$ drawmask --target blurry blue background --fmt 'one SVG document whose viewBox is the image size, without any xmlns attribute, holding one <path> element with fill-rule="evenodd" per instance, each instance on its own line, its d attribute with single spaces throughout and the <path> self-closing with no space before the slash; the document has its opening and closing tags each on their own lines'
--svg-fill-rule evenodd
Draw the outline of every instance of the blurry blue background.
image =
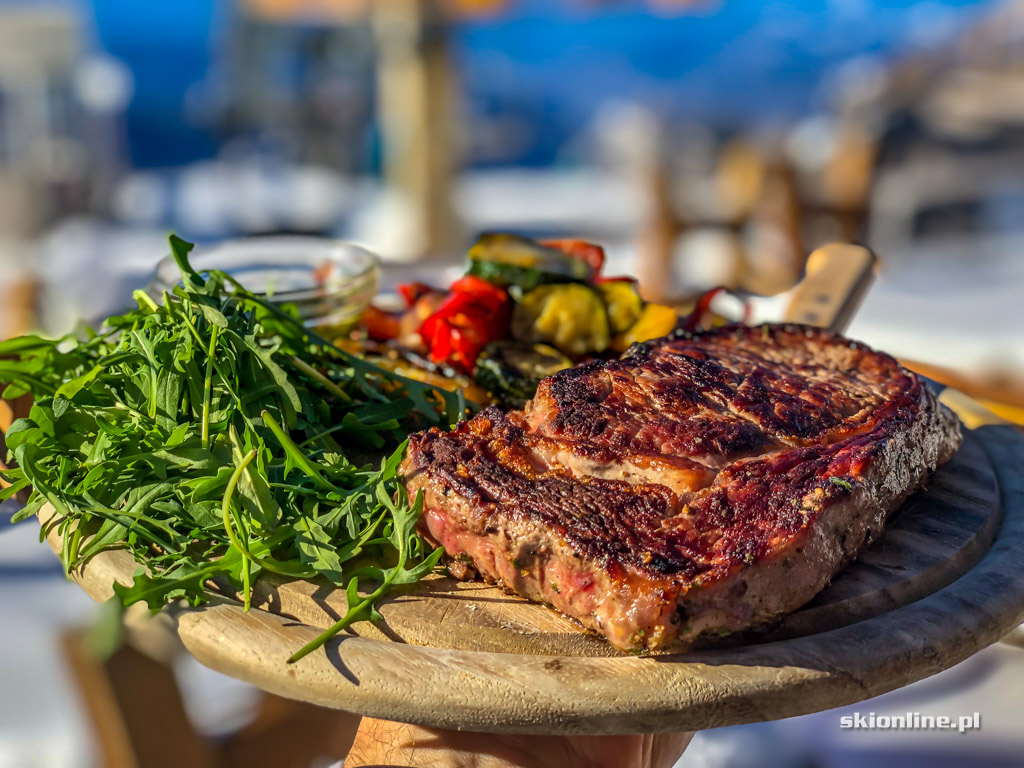
<svg viewBox="0 0 1024 768">
<path fill-rule="evenodd" d="M 469 163 L 544 165 L 557 162 L 568 141 L 585 129 L 597 110 L 610 98 L 642 102 L 667 117 L 696 119 L 727 127 L 792 120 L 829 106 L 828 87 L 839 66 L 861 57 L 897 58 L 918 50 L 943 46 L 993 4 L 993 0 L 936 0 L 924 3 L 907 0 L 796 0 L 792 2 L 713 2 L 686 15 L 653 16 L 642 2 L 629 1 L 596 8 L 565 0 L 521 0 L 497 16 L 454 23 L 452 45 L 472 124 L 500 116 L 534 128 L 513 146 L 468 158 Z M 214 155 L 218 137 L 191 119 L 185 105 L 211 80 L 223 76 L 221 53 L 233 18 L 232 3 L 198 0 L 171 4 L 110 0 L 74 4 L 91 20 L 95 45 L 124 63 L 132 72 L 136 89 L 125 116 L 132 162 L 141 167 L 174 165 Z M 298 84 L 303 63 L 283 56 L 267 74 L 277 82 Z M 297 34 L 315 35 L 318 23 L 310 21 Z"/>
<path fill-rule="evenodd" d="M 133 95 L 125 114 L 131 161 L 139 167 L 175 165 L 214 155 L 216 147 L 215 137 L 191 123 L 184 108 L 189 92 L 208 78 L 215 63 L 215 44 L 225 22 L 223 14 L 229 11 L 228 4 L 210 0 L 173 3 L 140 3 L 129 0 L 99 0 L 93 3 L 78 3 L 78 12 L 84 15 L 91 13 L 95 45 L 128 67 L 134 82 Z"/>
</svg>

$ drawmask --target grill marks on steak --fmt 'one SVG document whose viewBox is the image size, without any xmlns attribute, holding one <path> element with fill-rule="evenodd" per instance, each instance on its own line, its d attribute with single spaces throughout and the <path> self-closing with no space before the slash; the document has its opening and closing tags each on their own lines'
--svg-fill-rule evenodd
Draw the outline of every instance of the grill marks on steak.
<svg viewBox="0 0 1024 768">
<path fill-rule="evenodd" d="M 901 407 L 890 402 L 895 397 L 906 407 L 920 397 L 921 382 L 891 359 L 854 342 L 836 343 L 834 337 L 792 326 L 733 327 L 728 333 L 693 334 L 636 347 L 625 359 L 609 363 L 596 362 L 544 380 L 526 412 L 532 428 L 540 434 L 567 442 L 581 458 L 600 453 L 604 458 L 636 464 L 655 457 L 682 456 L 716 470 L 741 457 L 758 455 L 787 446 L 831 442 L 872 426 L 882 407 Z M 691 490 L 703 487 L 711 478 L 707 474 L 690 483 Z"/>
<path fill-rule="evenodd" d="M 749 455 L 775 447 L 775 443 L 761 428 L 732 411 L 720 401 L 715 390 L 725 388 L 725 379 L 734 379 L 723 369 L 708 371 L 720 378 L 716 389 L 706 385 L 705 369 L 714 365 L 699 366 L 688 356 L 664 355 L 658 347 L 641 368 L 632 363 L 636 357 L 612 363 L 594 362 L 543 382 L 527 413 L 531 426 L 537 433 L 569 443 L 582 456 L 597 455 L 626 458 L 682 457 L 714 469 L 717 457 Z"/>
<path fill-rule="evenodd" d="M 642 553 L 665 547 L 662 522 L 672 518 L 681 510 L 679 497 L 662 485 L 635 486 L 625 482 L 578 478 L 560 469 L 536 471 L 525 454 L 531 443 L 520 413 L 507 416 L 493 406 L 449 433 L 433 430 L 413 436 L 406 473 L 426 472 L 448 490 L 476 507 L 479 513 L 472 525 L 476 534 L 496 531 L 506 517 L 539 521 L 584 556 L 642 567 Z M 673 556 L 675 570 L 692 567 L 692 553 Z"/>
<path fill-rule="evenodd" d="M 810 508 L 850 495 L 850 476 L 854 476 L 876 447 L 868 440 L 820 449 L 812 448 L 774 454 L 764 460 L 751 460 L 723 471 L 708 491 L 691 498 L 690 504 L 664 486 L 574 476 L 563 469 L 538 470 L 523 449 L 532 443 L 519 414 L 506 415 L 493 406 L 447 434 L 436 429 L 414 436 L 407 476 L 426 472 L 446 489 L 443 495 L 455 494 L 479 510 L 471 526 L 476 534 L 494 534 L 508 518 L 538 520 L 585 557 L 629 567 L 650 578 L 678 574 L 688 579 L 717 567 L 741 564 L 764 555 L 778 538 L 793 534 L 806 525 Z"/>
<path fill-rule="evenodd" d="M 425 491 L 425 532 L 454 556 L 469 560 L 484 577 L 553 606 L 603 634 L 618 648 L 658 648 L 689 643 L 704 634 L 738 630 L 769 620 L 808 601 L 883 523 L 885 515 L 956 449 L 957 425 L 916 377 L 888 357 L 826 332 L 791 326 L 730 327 L 636 346 L 622 361 L 591 363 L 547 378 L 524 414 L 490 408 L 448 433 L 436 429 L 413 436 L 403 471 L 408 492 Z"/>
</svg>

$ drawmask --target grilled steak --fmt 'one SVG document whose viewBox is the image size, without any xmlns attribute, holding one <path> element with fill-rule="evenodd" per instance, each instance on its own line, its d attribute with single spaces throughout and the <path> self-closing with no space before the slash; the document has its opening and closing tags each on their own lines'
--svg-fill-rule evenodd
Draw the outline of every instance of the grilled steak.
<svg viewBox="0 0 1024 768">
<path fill-rule="evenodd" d="M 590 363 L 546 378 L 524 412 L 488 409 L 448 433 L 435 429 L 412 436 L 402 471 L 408 492 L 425 494 L 422 531 L 451 555 L 453 572 L 472 573 L 562 611 L 624 650 L 684 648 L 705 635 L 719 635 L 767 623 L 807 602 L 881 530 L 889 513 L 955 451 L 960 439 L 958 423 L 918 378 L 888 356 L 829 332 L 804 327 L 765 325 L 677 335 L 635 346 L 622 360 Z"/>
</svg>

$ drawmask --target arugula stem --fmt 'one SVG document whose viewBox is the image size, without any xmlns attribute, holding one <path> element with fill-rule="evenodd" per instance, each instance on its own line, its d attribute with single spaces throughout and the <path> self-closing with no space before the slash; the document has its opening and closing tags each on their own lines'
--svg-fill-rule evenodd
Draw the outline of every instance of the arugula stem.
<svg viewBox="0 0 1024 768">
<path fill-rule="evenodd" d="M 139 290 L 135 290 L 132 295 L 141 307 L 144 306 L 152 312 L 156 312 L 159 311 L 159 307 L 145 291 Z"/>
<path fill-rule="evenodd" d="M 207 360 L 204 383 L 201 431 L 201 444 L 204 449 L 209 448 L 209 422 L 212 388 L 212 377 L 215 353 L 220 327 L 215 325 L 212 328 L 207 354 Z"/>
<path fill-rule="evenodd" d="M 138 418 L 144 420 L 152 420 L 149 416 L 121 402 L 115 402 L 112 407 L 125 411 Z"/>
<path fill-rule="evenodd" d="M 390 576 L 372 593 L 365 598 L 349 608 L 344 617 L 311 641 L 305 644 L 288 659 L 287 664 L 294 663 L 326 644 L 332 638 L 355 622 L 387 592 L 391 585 Z"/>
<path fill-rule="evenodd" d="M 186 327 L 201 347 L 203 343 L 203 340 L 195 326 L 192 319 L 183 307 L 179 307 L 178 312 Z"/>
<path fill-rule="evenodd" d="M 72 566 L 78 558 L 78 553 L 80 549 L 82 534 L 82 530 L 81 525 L 83 521 L 81 518 L 75 528 L 68 552 L 68 560 L 64 567 L 69 573 Z"/>
<path fill-rule="evenodd" d="M 408 543 L 404 536 L 399 536 L 395 543 L 398 557 L 398 563 L 396 567 L 388 571 L 386 577 L 375 591 L 354 606 L 350 606 L 345 616 L 316 638 L 303 646 L 288 659 L 289 664 L 294 663 L 325 644 L 333 637 L 359 619 L 362 614 L 375 606 L 376 602 L 391 588 L 392 581 L 404 566 L 407 558 L 407 551 Z"/>
<path fill-rule="evenodd" d="M 292 458 L 300 470 L 316 483 L 322 489 L 336 491 L 340 490 L 322 476 L 320 472 L 298 448 L 293 441 L 272 416 L 269 411 L 265 410 L 260 414 L 263 420 L 285 450 L 286 454 Z"/>
<path fill-rule="evenodd" d="M 235 532 L 232 524 L 230 508 L 233 495 L 243 472 L 256 455 L 256 450 L 252 449 L 246 454 L 229 479 L 222 501 L 222 515 L 224 528 L 232 545 L 242 554 L 243 562 L 243 583 L 244 605 L 245 612 L 249 610 L 251 601 L 251 590 L 249 582 L 249 569 L 250 558 L 248 554 L 248 548 L 243 545 Z"/>
<path fill-rule="evenodd" d="M 339 423 L 314 435 L 303 441 L 298 447 L 300 448 L 304 448 L 308 445 L 315 442 L 336 432 L 350 427 L 343 423 Z"/>
<path fill-rule="evenodd" d="M 295 356 L 291 356 L 290 360 L 293 365 L 306 375 L 312 378 L 321 384 L 336 397 L 346 403 L 350 403 L 352 398 L 327 377 L 305 362 Z"/>
</svg>

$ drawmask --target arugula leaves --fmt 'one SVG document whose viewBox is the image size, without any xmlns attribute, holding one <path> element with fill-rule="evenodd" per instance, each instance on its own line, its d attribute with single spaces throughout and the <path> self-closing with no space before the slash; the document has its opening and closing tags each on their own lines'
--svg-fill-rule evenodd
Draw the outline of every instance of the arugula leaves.
<svg viewBox="0 0 1024 768">
<path fill-rule="evenodd" d="M 138 308 L 108 319 L 102 331 L 52 341 L 29 335 L 0 343 L 0 382 L 6 383 L 4 398 L 31 392 L 35 400 L 28 418 L 17 420 L 6 433 L 7 446 L 18 467 L 3 474 L 13 484 L 0 494 L 3 499 L 30 485 L 34 491 L 15 521 L 34 515 L 47 502 L 56 509 L 65 544 L 61 559 L 69 572 L 99 552 L 120 546 L 130 550 L 140 566 L 132 585 L 114 587 L 124 605 L 142 601 L 154 609 L 181 597 L 196 605 L 205 599 L 204 584 L 215 578 L 241 591 L 248 609 L 252 582 L 263 570 L 298 578 L 324 577 L 347 591 L 350 610 L 336 625 L 291 657 L 299 659 L 354 622 L 377 619 L 376 604 L 393 587 L 421 580 L 440 558 L 414 531 L 423 506 L 420 498 L 410 502 L 396 476 L 408 433 L 428 426 L 450 426 L 466 412 L 463 396 L 401 377 L 339 349 L 304 326 L 286 311 L 247 291 L 222 272 L 196 273 L 187 259 L 193 245 L 171 235 L 170 247 L 184 281 L 159 303 L 137 291 Z M 372 452 L 385 456 L 377 463 L 365 463 Z M 359 587 L 368 581 L 377 585 L 364 594 Z"/>
</svg>

